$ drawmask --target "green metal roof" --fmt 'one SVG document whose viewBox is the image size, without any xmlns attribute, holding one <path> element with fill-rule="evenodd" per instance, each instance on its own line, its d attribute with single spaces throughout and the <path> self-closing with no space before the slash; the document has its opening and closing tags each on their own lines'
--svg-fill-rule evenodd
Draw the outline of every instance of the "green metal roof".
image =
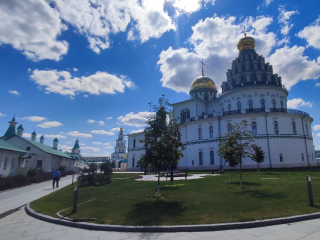
<svg viewBox="0 0 320 240">
<path fill-rule="evenodd" d="M 78 143 L 78 139 L 77 139 L 74 145 L 73 149 L 79 149 L 80 147 Z"/>
<path fill-rule="evenodd" d="M 123 159 L 122 158 L 121 163 L 128 163 L 128 160 L 127 159 Z"/>
<path fill-rule="evenodd" d="M 40 139 L 44 139 L 43 134 L 40 138 Z"/>
<path fill-rule="evenodd" d="M 21 123 L 20 126 L 16 129 L 20 129 L 24 130 L 23 126 L 22 125 Z"/>
<path fill-rule="evenodd" d="M 58 141 L 58 139 L 56 138 L 52 141 Z"/>
<path fill-rule="evenodd" d="M 6 132 L 2 138 L 6 139 L 11 137 L 17 134 L 16 133 L 15 127 L 11 127 L 9 126 Z"/>
<path fill-rule="evenodd" d="M 34 130 L 33 133 L 30 135 L 37 135 Z"/>
<path fill-rule="evenodd" d="M 27 153 L 27 151 L 23 150 L 20 148 L 4 140 L 0 139 L 0 148 L 3 149 L 15 151 L 25 153 Z"/>
<path fill-rule="evenodd" d="M 21 137 L 17 135 L 15 136 L 18 137 L 26 141 L 36 147 L 47 153 L 54 155 L 71 159 L 71 156 L 61 151 L 57 150 L 50 146 L 43 144 L 40 143 L 35 141 L 30 140 L 26 138 Z"/>
</svg>

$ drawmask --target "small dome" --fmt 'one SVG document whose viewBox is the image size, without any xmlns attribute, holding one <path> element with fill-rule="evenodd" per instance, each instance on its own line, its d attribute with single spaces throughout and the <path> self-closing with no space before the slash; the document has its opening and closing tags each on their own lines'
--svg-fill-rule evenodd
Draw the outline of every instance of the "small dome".
<svg viewBox="0 0 320 240">
<path fill-rule="evenodd" d="M 200 76 L 192 81 L 191 85 L 190 90 L 191 91 L 195 89 L 202 88 L 207 88 L 217 90 L 217 88 L 213 80 L 208 77 L 204 76 Z"/>
<path fill-rule="evenodd" d="M 239 51 L 243 50 L 244 49 L 254 49 L 255 45 L 255 41 L 254 38 L 250 37 L 245 37 L 241 39 L 240 39 L 238 43 L 237 42 L 237 47 Z"/>
</svg>

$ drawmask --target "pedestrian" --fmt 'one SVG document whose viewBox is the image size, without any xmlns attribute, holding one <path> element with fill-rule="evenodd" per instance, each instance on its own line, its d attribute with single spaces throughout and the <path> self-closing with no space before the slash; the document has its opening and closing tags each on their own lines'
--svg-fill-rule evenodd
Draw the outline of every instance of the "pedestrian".
<svg viewBox="0 0 320 240">
<path fill-rule="evenodd" d="M 55 182 L 56 184 L 57 189 L 59 186 L 59 182 L 61 173 L 57 170 L 59 169 L 57 169 L 53 171 L 53 190 L 55 187 Z"/>
</svg>

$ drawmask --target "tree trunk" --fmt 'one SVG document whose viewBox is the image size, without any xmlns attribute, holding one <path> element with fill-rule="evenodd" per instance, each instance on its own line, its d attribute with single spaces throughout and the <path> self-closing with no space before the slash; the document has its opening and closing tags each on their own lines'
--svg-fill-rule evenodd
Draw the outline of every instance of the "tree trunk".
<svg viewBox="0 0 320 240">
<path fill-rule="evenodd" d="M 160 193 L 160 170 L 158 173 L 158 180 L 157 193 L 157 199 L 159 199 Z"/>
<path fill-rule="evenodd" d="M 242 188 L 242 178 L 241 171 L 242 161 L 241 160 L 243 159 L 240 159 L 240 188 Z"/>
<path fill-rule="evenodd" d="M 260 172 L 260 166 L 258 162 L 258 172 Z"/>
<path fill-rule="evenodd" d="M 231 165 L 230 167 L 230 171 L 231 183 L 232 181 L 232 176 Z"/>
<path fill-rule="evenodd" d="M 173 182 L 173 173 L 172 164 L 171 162 L 170 171 L 171 169 L 171 174 L 170 179 L 172 185 Z"/>
</svg>

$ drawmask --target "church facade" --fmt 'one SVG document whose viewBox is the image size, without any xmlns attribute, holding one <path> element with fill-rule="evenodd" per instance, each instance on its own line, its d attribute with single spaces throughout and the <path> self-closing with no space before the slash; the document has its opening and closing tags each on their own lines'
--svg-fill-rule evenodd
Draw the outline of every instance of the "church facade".
<svg viewBox="0 0 320 240">
<path fill-rule="evenodd" d="M 192 82 L 190 88 L 190 99 L 173 104 L 173 117 L 181 121 L 180 131 L 181 135 L 181 140 L 186 147 L 184 151 L 184 156 L 177 165 L 177 169 L 184 170 L 211 169 L 209 170 L 228 168 L 223 158 L 217 154 L 220 137 L 231 131 L 231 126 L 244 120 L 248 122 L 248 130 L 252 131 L 256 144 L 262 147 L 265 153 L 265 160 L 260 167 L 269 168 L 281 168 L 311 166 L 316 164 L 311 125 L 313 120 L 308 113 L 287 108 L 287 102 L 288 92 L 282 84 L 281 77 L 274 73 L 272 65 L 265 63 L 265 58 L 255 52 L 255 39 L 246 36 L 237 43 L 239 55 L 232 63 L 231 68 L 226 71 L 227 79 L 221 85 L 222 93 L 218 98 L 217 93 L 217 88 L 213 80 L 203 74 Z M 136 166 L 138 160 L 145 151 L 140 140 L 145 138 L 143 133 L 128 134 L 128 170 L 139 170 Z M 256 163 L 249 158 L 243 158 L 243 168 L 256 168 Z"/>
</svg>

